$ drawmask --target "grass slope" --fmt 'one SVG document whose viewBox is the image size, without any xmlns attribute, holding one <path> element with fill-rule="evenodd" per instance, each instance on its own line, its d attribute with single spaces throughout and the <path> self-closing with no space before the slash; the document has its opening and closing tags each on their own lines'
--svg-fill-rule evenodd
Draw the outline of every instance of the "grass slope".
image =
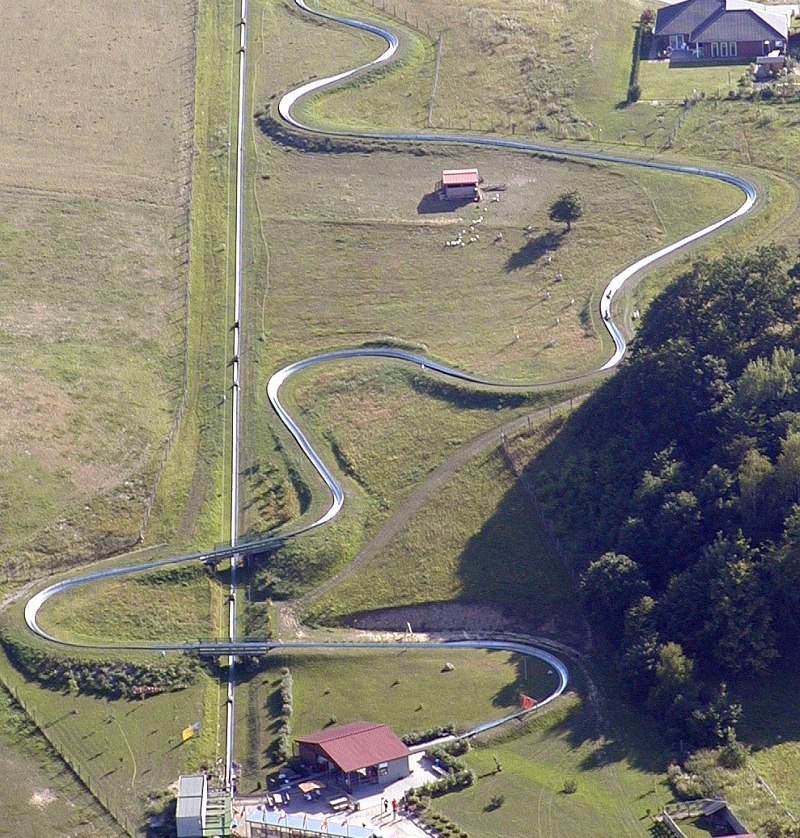
<svg viewBox="0 0 800 838">
<path fill-rule="evenodd" d="M 237 730 L 237 753 L 246 754 L 243 789 L 254 787 L 271 762 L 268 756 L 277 730 L 269 718 L 273 694 L 280 684 L 280 666 L 289 666 L 294 681 L 292 728 L 293 735 L 308 734 L 330 725 L 362 720 L 386 723 L 399 735 L 451 723 L 460 731 L 518 709 L 520 691 L 540 699 L 552 690 L 557 678 L 543 662 L 531 658 L 523 665 L 520 656 L 509 653 L 451 649 L 439 651 L 392 650 L 384 651 L 340 651 L 334 654 L 296 652 L 270 661 L 270 667 L 250 678 L 240 689 Z M 447 661 L 454 665 L 452 672 L 443 669 Z"/>
<path fill-rule="evenodd" d="M 182 300 L 180 281 L 173 270 L 166 230 L 175 214 L 165 208 L 140 204 L 91 202 L 85 200 L 6 193 L 0 195 L 0 341 L 3 347 L 0 375 L 5 395 L 4 423 L 0 438 L 0 505 L 4 519 L 0 537 L 0 557 L 6 562 L 20 562 L 19 550 L 32 542 L 26 563 L 36 566 L 55 558 L 47 547 L 47 526 L 103 493 L 125 494 L 136 519 L 127 526 L 138 529 L 143 490 L 139 481 L 142 472 L 152 475 L 155 458 L 163 445 L 179 394 L 181 372 Z"/>
<path fill-rule="evenodd" d="M 335 621 L 343 616 L 379 608 L 457 600 L 469 602 L 491 602 L 523 611 L 527 620 L 574 631 L 574 595 L 571 582 L 547 535 L 533 516 L 529 497 L 508 467 L 499 449 L 489 449 L 476 457 L 444 485 L 377 556 L 361 569 L 357 579 L 348 579 L 310 605 L 309 618 L 315 621 Z M 554 432 L 546 426 L 531 431 L 532 449 L 537 451 Z"/>
<path fill-rule="evenodd" d="M 471 752 L 465 760 L 478 776 L 477 784 L 462 792 L 436 799 L 435 806 L 473 836 L 501 835 L 505 838 L 546 838 L 563 835 L 587 835 L 610 838 L 622 835 L 639 838 L 650 835 L 648 810 L 655 812 L 671 797 L 664 787 L 662 777 L 645 765 L 635 763 L 623 753 L 618 753 L 615 739 L 598 738 L 592 732 L 591 716 L 577 695 L 571 694 L 563 698 L 556 707 L 510 735 L 500 737 Z M 564 794 L 564 782 L 573 779 L 578 786 L 575 794 Z M 498 794 L 505 798 L 500 808 L 492 809 L 490 802 Z"/>
<path fill-rule="evenodd" d="M 179 774 L 198 769 L 202 765 L 210 767 L 218 754 L 216 738 L 220 707 L 208 699 L 216 693 L 216 684 L 205 675 L 191 688 L 134 702 L 105 700 L 84 696 L 70 696 L 45 689 L 26 681 L 2 659 L 0 663 L 0 674 L 16 698 L 62 756 L 88 786 L 95 797 L 129 832 L 138 829 L 142 822 L 145 809 L 152 797 L 163 792 Z M 181 745 L 181 729 L 196 721 L 201 722 L 201 736 Z"/>
<path fill-rule="evenodd" d="M 53 750 L 24 713 L 5 690 L 0 690 L 0 779 L 3 791 L 0 807 L 4 835 L 37 834 L 66 834 L 80 838 L 111 838 L 122 834 L 120 828 L 99 805 Z"/>
</svg>

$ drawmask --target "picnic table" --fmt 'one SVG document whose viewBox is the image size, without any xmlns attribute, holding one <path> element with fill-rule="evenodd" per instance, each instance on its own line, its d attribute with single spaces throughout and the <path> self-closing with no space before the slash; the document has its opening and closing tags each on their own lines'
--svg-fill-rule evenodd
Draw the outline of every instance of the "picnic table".
<svg viewBox="0 0 800 838">
<path fill-rule="evenodd" d="M 345 796 L 329 800 L 329 804 L 334 811 L 338 812 L 343 810 L 349 808 L 350 804 L 349 798 Z"/>
</svg>

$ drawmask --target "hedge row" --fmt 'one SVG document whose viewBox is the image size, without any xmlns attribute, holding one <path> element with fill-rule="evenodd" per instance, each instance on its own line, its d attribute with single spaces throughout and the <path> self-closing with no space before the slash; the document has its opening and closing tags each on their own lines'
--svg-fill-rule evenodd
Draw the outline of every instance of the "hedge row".
<svg viewBox="0 0 800 838">
<path fill-rule="evenodd" d="M 184 689 L 196 681 L 201 668 L 197 658 L 183 656 L 171 663 L 135 663 L 125 660 L 73 658 L 32 647 L 5 636 L 0 636 L 0 642 L 14 667 L 27 677 L 50 689 L 76 694 L 96 695 L 113 699 L 126 698 L 143 698 L 162 693 Z"/>
<path fill-rule="evenodd" d="M 413 731 L 402 736 L 402 741 L 409 747 L 419 744 L 432 741 L 447 736 L 452 735 L 455 729 L 455 725 L 451 723 L 443 726 L 435 727 L 422 731 Z"/>
<path fill-rule="evenodd" d="M 641 54 L 641 49 L 644 26 L 644 22 L 640 20 L 637 24 L 633 47 L 632 63 L 627 94 L 627 103 L 632 104 L 640 99 L 641 89 L 639 85 L 639 73 Z"/>
<path fill-rule="evenodd" d="M 406 796 L 406 800 L 409 806 L 420 808 L 423 798 L 436 797 L 474 785 L 476 777 L 474 772 L 468 768 L 458 757 L 468 752 L 470 748 L 468 740 L 461 739 L 426 750 L 425 756 L 447 770 L 448 774 L 440 780 L 428 782 L 421 787 L 410 791 Z"/>
<path fill-rule="evenodd" d="M 290 670 L 284 666 L 281 670 L 281 679 L 275 693 L 279 703 L 279 717 L 280 721 L 278 735 L 271 748 L 271 757 L 274 764 L 281 764 L 289 761 L 292 757 L 291 736 L 291 719 L 293 711 L 293 680 Z"/>
</svg>

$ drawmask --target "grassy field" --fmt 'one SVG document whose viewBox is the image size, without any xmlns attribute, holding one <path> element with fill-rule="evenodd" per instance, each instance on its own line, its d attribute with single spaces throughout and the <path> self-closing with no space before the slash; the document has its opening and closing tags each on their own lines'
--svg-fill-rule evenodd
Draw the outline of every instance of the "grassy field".
<svg viewBox="0 0 800 838">
<path fill-rule="evenodd" d="M 228 580 L 197 564 L 78 587 L 50 601 L 42 610 L 39 623 L 45 631 L 65 640 L 88 643 L 97 642 L 109 643 L 129 641 L 175 641 L 179 639 L 218 638 L 222 635 L 224 601 Z M 113 610 L 102 606 L 114 602 Z"/>
<path fill-rule="evenodd" d="M 84 838 L 115 838 L 123 833 L 117 823 L 107 814 L 53 750 L 24 713 L 5 690 L 0 690 L 0 781 L 3 791 L 0 803 L 1 830 L 4 835 L 44 834 L 60 834 Z"/>
<path fill-rule="evenodd" d="M 612 273 L 642 253 L 730 210 L 740 199 L 731 189 L 711 183 L 686 198 L 690 185 L 649 172 L 632 173 L 507 154 L 438 152 L 421 155 L 389 151 L 331 156 L 290 151 L 272 143 L 255 128 L 248 140 L 252 179 L 245 216 L 256 221 L 247 232 L 244 394 L 246 427 L 243 453 L 248 529 L 269 529 L 316 508 L 317 497 L 308 496 L 306 464 L 293 454 L 293 444 L 271 426 L 263 395 L 268 377 L 280 362 L 316 351 L 377 340 L 398 341 L 483 374 L 499 378 L 543 380 L 587 371 L 597 365 L 609 350 L 596 314 L 599 291 Z M 283 3 L 267 3 L 251 13 L 250 52 L 255 102 L 262 103 L 302 78 L 339 69 L 365 54 L 365 37 L 316 23 Z M 507 186 L 499 203 L 444 212 L 429 199 L 442 167 L 477 163 L 488 183 Z M 561 191 L 576 187 L 588 202 L 585 219 L 568 235 L 547 220 L 547 206 Z M 464 248 L 445 248 L 443 244 L 471 226 L 480 239 Z M 406 452 L 399 444 L 381 454 L 401 458 Z M 358 401 L 346 383 L 341 398 Z M 386 425 L 382 437 L 395 445 Z M 373 415 L 373 428 L 384 421 Z M 330 432 L 320 424 L 322 439 Z"/>
<path fill-rule="evenodd" d="M 143 0 L 132 5 L 109 4 L 98 7 L 76 0 L 65 0 L 53 8 L 40 4 L 1 0 L 0 9 L 4 25 L 0 38 L 0 75 L 8 81 L 0 95 L 0 186 L 123 200 L 172 205 L 180 201 L 186 166 L 176 164 L 191 145 L 191 108 L 194 74 L 192 41 L 194 17 L 193 5 L 183 0 Z M 133 223 L 126 230 L 132 241 L 141 235 Z"/>
<path fill-rule="evenodd" d="M 205 766 L 212 767 L 217 755 L 217 728 L 222 701 L 211 700 L 217 697 L 217 683 L 203 674 L 191 688 L 138 701 L 106 700 L 82 695 L 71 696 L 42 688 L 24 679 L 3 660 L 0 664 L 0 676 L 57 750 L 89 786 L 95 797 L 112 812 L 119 823 L 132 831 L 141 825 L 145 809 L 154 795 L 162 794 L 178 775 Z M 200 736 L 181 745 L 181 729 L 196 721 L 202 723 Z"/>
<path fill-rule="evenodd" d="M 347 579 L 310 605 L 309 618 L 314 621 L 332 621 L 345 615 L 381 608 L 458 600 L 466 602 L 490 602 L 524 612 L 526 620 L 572 636 L 575 632 L 574 592 L 562 561 L 555 555 L 553 545 L 532 514 L 530 500 L 509 469 L 499 449 L 489 448 L 466 465 L 426 502 L 390 543 L 362 568 L 356 578 Z M 553 433 L 542 427 L 531 431 L 531 449 L 534 453 Z"/>
<path fill-rule="evenodd" d="M 501 835 L 505 838 L 548 838 L 560 835 L 587 835 L 610 838 L 622 835 L 639 838 L 650 835 L 649 811 L 655 812 L 671 798 L 659 768 L 653 766 L 659 745 L 650 741 L 633 725 L 625 729 L 612 728 L 611 732 L 600 738 L 594 731 L 590 713 L 576 694 L 562 698 L 556 707 L 508 736 L 501 736 L 472 751 L 465 760 L 478 776 L 475 786 L 456 794 L 438 798 L 433 805 L 471 835 Z M 564 793 L 564 783 L 569 780 L 575 781 L 578 790 L 571 794 Z M 498 794 L 505 798 L 500 808 L 492 809 L 490 802 Z M 496 771 L 498 761 L 503 771 Z"/>
<path fill-rule="evenodd" d="M 181 285 L 173 269 L 167 233 L 172 210 L 145 204 L 91 202 L 87 200 L 5 192 L 0 195 L 0 341 L 3 347 L 0 376 L 5 396 L 4 420 L 0 437 L 0 505 L 4 521 L 0 536 L 0 551 L 8 574 L 17 572 L 10 564 L 23 560 L 17 553 L 35 538 L 30 562 L 45 562 L 47 535 L 42 529 L 102 492 L 126 495 L 137 519 L 127 525 L 136 533 L 141 517 L 141 489 L 137 479 L 143 470 L 152 472 L 155 458 L 165 441 L 180 389 L 183 331 Z"/>
<path fill-rule="evenodd" d="M 184 0 L 146 1 L 128 9 L 94 9 L 70 0 L 51 10 L 38 4 L 0 3 L 5 26 L 0 36 L 0 70 L 11 82 L 2 91 L 0 146 L 0 377 L 5 395 L 0 447 L 0 585 L 13 584 L 42 571 L 120 549 L 136 540 L 157 466 L 179 398 L 183 363 L 186 212 L 189 188 L 193 85 L 193 10 Z M 147 62 L 140 60 L 146 43 Z"/>
<path fill-rule="evenodd" d="M 235 111 L 232 78 L 233 2 L 203 4 L 199 23 L 196 108 L 194 98 L 194 6 L 178 1 L 165 4 L 144 3 L 127 10 L 88 10 L 69 4 L 40 23 L 6 27 L 4 57 L 42 83 L 26 85 L 15 106 L 4 107 L 3 160 L 15 166 L 1 165 L 0 268 L 6 291 L 0 328 L 4 349 L 2 379 L 8 393 L 26 399 L 6 400 L 13 436 L 2 435 L 4 480 L 16 505 L 3 507 L 4 522 L 15 520 L 2 537 L 29 538 L 30 550 L 83 561 L 125 545 L 118 533 L 138 538 L 143 496 L 151 492 L 173 414 L 180 401 L 184 356 L 185 298 L 190 297 L 186 393 L 182 423 L 162 477 L 151 520 L 151 539 L 191 543 L 192 533 L 210 544 L 225 537 L 223 483 L 226 418 L 223 399 L 231 340 L 226 321 L 229 298 L 230 127 Z M 25 682 L 2 660 L 0 677 L 17 691 L 25 708 L 118 819 L 138 825 L 150 792 L 162 792 L 180 772 L 211 764 L 219 753 L 218 726 L 221 701 L 217 680 L 206 678 L 190 690 L 131 705 L 52 693 Z M 147 621 L 118 620 L 107 600 L 91 601 L 96 592 L 87 588 L 86 623 L 76 628 L 90 632 L 159 633 L 165 615 L 147 611 Z M 144 613 L 163 594 L 134 583 L 131 605 Z M 189 236 L 185 212 L 190 186 L 194 188 L 190 288 L 187 296 Z M 201 720 L 201 736 L 187 746 L 176 746 L 181 727 Z M 50 120 L 30 115 L 40 98 L 51 99 Z M 5 577 L 17 582 L 31 573 L 30 565 L 8 571 Z M 69 555 L 64 546 L 89 540 L 86 548 Z M 78 502 L 78 512 L 60 518 L 66 505 Z M 194 145 L 194 177 L 190 179 L 188 150 Z M 203 613 L 173 615 L 203 623 Z M 19 56 L 34 43 L 35 60 Z M 91 62 L 84 59 L 90 43 L 95 53 Z M 25 528 L 37 527 L 35 542 Z"/>
<path fill-rule="evenodd" d="M 317 652 L 295 652 L 270 661 L 270 666 L 239 687 L 237 738 L 237 753 L 246 754 L 243 789 L 254 788 L 271 764 L 268 753 L 276 731 L 269 718 L 272 696 L 280 682 L 280 666 L 289 666 L 293 680 L 292 735 L 308 734 L 330 725 L 363 720 L 389 724 L 398 735 L 451 723 L 460 731 L 518 709 L 520 691 L 540 699 L 551 693 L 558 679 L 544 662 L 529 658 L 524 665 L 520 656 L 508 653 L 452 649 L 438 650 L 338 651 L 335 656 Z M 452 672 L 444 669 L 447 662 L 454 665 Z"/>
</svg>

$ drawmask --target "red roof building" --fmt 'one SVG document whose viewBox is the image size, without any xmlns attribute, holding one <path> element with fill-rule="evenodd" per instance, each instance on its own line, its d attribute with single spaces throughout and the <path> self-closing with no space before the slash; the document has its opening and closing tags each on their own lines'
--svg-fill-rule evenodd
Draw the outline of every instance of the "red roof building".
<svg viewBox="0 0 800 838">
<path fill-rule="evenodd" d="M 389 783 L 406 776 L 410 773 L 409 762 L 410 750 L 387 725 L 369 722 L 357 722 L 335 727 L 295 739 L 301 762 L 318 770 L 322 769 L 337 776 L 347 787 L 360 782 Z"/>
<path fill-rule="evenodd" d="M 475 199 L 479 194 L 478 189 L 481 179 L 478 169 L 477 168 L 463 169 L 444 170 L 442 174 L 441 185 L 445 198 L 449 200 L 468 199 Z"/>
</svg>

